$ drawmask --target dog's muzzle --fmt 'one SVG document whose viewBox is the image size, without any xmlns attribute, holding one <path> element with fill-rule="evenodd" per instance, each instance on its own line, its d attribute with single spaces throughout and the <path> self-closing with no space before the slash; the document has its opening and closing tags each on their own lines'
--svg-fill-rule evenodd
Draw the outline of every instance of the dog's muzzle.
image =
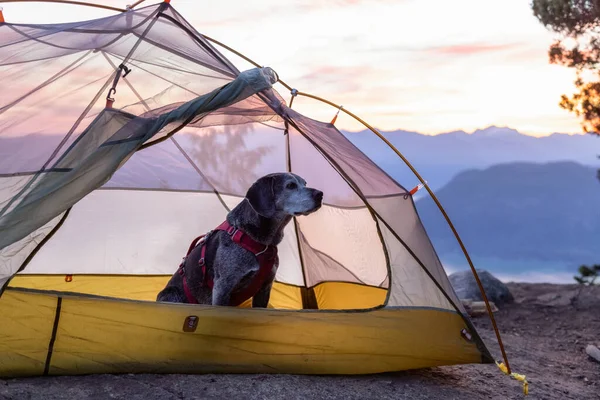
<svg viewBox="0 0 600 400">
<path fill-rule="evenodd" d="M 306 216 L 316 211 L 320 208 L 321 208 L 323 200 L 323 192 L 315 189 L 311 189 L 312 191 L 312 197 L 314 205 L 313 208 L 303 212 L 298 212 L 293 215 L 297 216 Z"/>
<path fill-rule="evenodd" d="M 313 193 L 313 198 L 317 203 L 320 206 L 322 204 L 323 196 L 324 195 L 322 191 L 316 190 L 314 190 Z"/>
</svg>

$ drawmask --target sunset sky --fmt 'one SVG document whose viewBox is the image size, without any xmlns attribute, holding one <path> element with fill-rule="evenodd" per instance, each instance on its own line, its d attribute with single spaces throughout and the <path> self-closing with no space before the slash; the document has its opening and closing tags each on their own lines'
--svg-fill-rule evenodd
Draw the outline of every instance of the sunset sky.
<svg viewBox="0 0 600 400">
<path fill-rule="evenodd" d="M 190 0 L 172 0 L 171 4 L 198 30 L 239 50 L 259 63 L 274 68 L 283 80 L 299 90 L 319 95 L 341 104 L 382 130 L 402 129 L 431 134 L 457 130 L 471 131 L 491 125 L 508 126 L 533 135 L 544 135 L 556 132 L 580 133 L 577 118 L 558 107 L 560 94 L 573 92 L 574 71 L 548 64 L 547 50 L 554 38 L 533 16 L 527 0 L 464 0 L 451 2 L 446 0 L 347 1 L 297 0 L 292 1 Z M 48 23 L 90 19 L 113 14 L 106 11 L 81 7 L 50 4 L 23 4 L 9 3 L 3 5 L 6 22 Z M 298 99 L 293 106 L 315 119 L 330 120 L 336 110 L 307 99 Z M 362 128 L 348 117 L 339 117 L 337 127 L 356 131 Z M 123 7 L 129 2 L 123 0 L 107 0 L 100 3 Z M 283 88 L 277 87 L 285 98 L 290 97 Z M 156 3 L 149 0 L 141 5 Z"/>
</svg>

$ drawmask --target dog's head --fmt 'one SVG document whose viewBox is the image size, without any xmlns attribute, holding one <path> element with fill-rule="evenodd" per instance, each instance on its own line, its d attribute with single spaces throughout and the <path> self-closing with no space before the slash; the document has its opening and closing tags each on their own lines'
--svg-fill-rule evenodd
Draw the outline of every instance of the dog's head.
<svg viewBox="0 0 600 400">
<path fill-rule="evenodd" d="M 287 215 L 292 216 L 307 215 L 318 210 L 322 206 L 323 192 L 306 186 L 306 181 L 299 176 L 291 173 L 274 173 L 262 177 L 255 182 L 249 189 L 246 195 L 246 198 L 253 209 L 260 215 L 267 218 L 274 218 Z"/>
</svg>

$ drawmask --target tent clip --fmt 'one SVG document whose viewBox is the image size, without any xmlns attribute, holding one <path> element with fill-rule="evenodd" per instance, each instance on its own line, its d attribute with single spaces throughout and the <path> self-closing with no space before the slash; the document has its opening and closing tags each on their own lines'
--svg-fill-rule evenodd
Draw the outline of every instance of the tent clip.
<svg viewBox="0 0 600 400">
<path fill-rule="evenodd" d="M 404 196 L 405 200 L 406 199 L 410 196 L 414 196 L 418 191 L 424 187 L 424 183 L 419 183 L 407 193 Z M 426 179 L 424 182 L 427 183 Z"/>
<path fill-rule="evenodd" d="M 333 125 L 333 123 L 334 125 L 340 112 L 343 108 L 343 105 L 340 105 L 336 113 L 330 123 Z"/>
<path fill-rule="evenodd" d="M 291 97 L 288 108 L 292 108 L 293 103 L 295 98 L 299 93 L 299 92 L 297 89 L 293 88 L 290 92 L 292 97 Z M 286 128 L 284 134 L 285 135 L 287 135 L 287 120 L 286 122 Z"/>
<path fill-rule="evenodd" d="M 121 64 L 120 63 L 119 68 L 125 71 L 125 75 L 124 73 L 123 78 L 125 78 L 131 71 L 132 70 L 123 64 Z"/>
<path fill-rule="evenodd" d="M 122 74 L 124 70 L 126 72 L 122 75 L 124 79 L 132 70 L 126 66 L 122 62 L 119 66 L 114 78 L 112 86 L 109 91 L 106 98 L 106 108 L 111 108 L 115 100 L 112 95 L 116 94 L 116 87 Z"/>
</svg>

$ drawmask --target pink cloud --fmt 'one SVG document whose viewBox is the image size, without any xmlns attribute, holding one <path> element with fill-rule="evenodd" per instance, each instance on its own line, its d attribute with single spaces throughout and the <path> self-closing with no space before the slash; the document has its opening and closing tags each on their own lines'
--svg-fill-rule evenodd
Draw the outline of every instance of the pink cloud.
<svg viewBox="0 0 600 400">
<path fill-rule="evenodd" d="M 443 46 L 427 49 L 427 52 L 440 55 L 463 56 L 476 55 L 488 53 L 502 52 L 508 50 L 514 50 L 519 48 L 523 45 L 519 43 L 489 44 L 491 43 L 481 43 L 479 44 L 464 44 Z"/>
<path fill-rule="evenodd" d="M 386 4 L 384 3 L 394 4 L 399 2 L 399 0 L 332 0 L 328 1 L 316 0 L 304 0 L 294 6 L 298 9 L 306 11 L 340 7 L 349 7 L 365 5 L 366 4 L 371 6 L 375 3 L 379 3 Z"/>
<path fill-rule="evenodd" d="M 325 66 L 316 68 L 312 71 L 302 76 L 297 80 L 300 82 L 308 82 L 315 87 L 328 88 L 332 90 L 350 92 L 358 91 L 362 89 L 362 84 L 365 78 L 369 76 L 372 72 L 369 68 L 356 66 Z"/>
</svg>

